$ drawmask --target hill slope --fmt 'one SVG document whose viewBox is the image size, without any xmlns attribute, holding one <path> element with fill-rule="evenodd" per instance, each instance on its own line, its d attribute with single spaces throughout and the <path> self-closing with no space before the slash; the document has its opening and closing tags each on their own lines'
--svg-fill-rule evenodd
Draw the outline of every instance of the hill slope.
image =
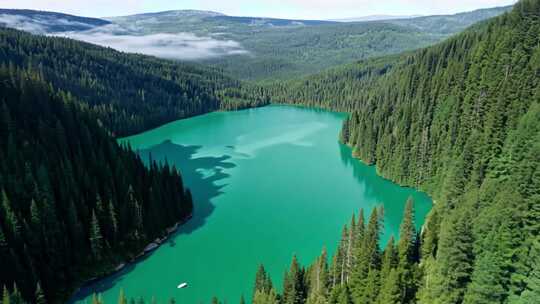
<svg viewBox="0 0 540 304">
<path fill-rule="evenodd" d="M 147 166 L 128 148 L 119 146 L 111 134 L 123 135 L 141 131 L 168 121 L 211 111 L 256 105 L 242 100 L 246 88 L 216 70 L 162 60 L 152 57 L 127 54 L 69 39 L 38 36 L 11 29 L 0 29 L 0 259 L 2 263 L 0 286 L 9 286 L 4 294 L 13 293 L 12 303 L 18 303 L 21 296 L 30 303 L 35 303 L 34 292 L 52 302 L 59 302 L 69 297 L 69 293 L 83 281 L 108 272 L 119 264 L 134 257 L 151 241 L 164 235 L 166 229 L 187 218 L 192 212 L 191 195 L 184 188 L 176 168 L 154 164 Z"/>
<path fill-rule="evenodd" d="M 501 7 L 497 7 L 485 9 L 480 9 L 469 12 L 465 12 L 452 15 L 446 15 L 424 16 L 415 18 L 411 18 L 394 20 L 390 20 L 387 22 L 394 24 L 414 28 L 423 31 L 449 35 L 460 32 L 472 25 L 481 21 L 498 16 L 511 10 L 513 6 L 505 6 Z"/>
<path fill-rule="evenodd" d="M 229 102 L 221 92 L 226 89 L 230 91 L 240 90 L 240 83 L 224 75 L 217 70 L 189 64 L 178 63 L 147 56 L 122 53 L 111 49 L 69 39 L 40 36 L 9 29 L 0 29 L 0 63 L 5 66 L 11 66 L 38 70 L 46 81 L 51 83 L 54 87 L 70 93 L 83 101 L 105 126 L 116 135 L 121 136 L 140 132 L 174 120 L 217 110 L 249 105 L 259 103 L 251 99 L 246 105 Z"/>
<path fill-rule="evenodd" d="M 57 27 L 63 24 L 77 24 L 72 16 L 55 13 L 46 13 L 15 10 L 4 10 L 0 17 L 0 22 L 19 29 L 33 30 L 38 33 L 52 33 L 98 44 L 129 52 L 139 52 L 169 59 L 203 62 L 217 67 L 240 79 L 273 81 L 277 79 L 287 79 L 319 72 L 327 68 L 368 58 L 397 53 L 434 44 L 478 21 L 501 14 L 510 7 L 481 10 L 448 16 L 431 16 L 411 19 L 348 23 L 313 20 L 294 20 L 284 19 L 228 16 L 215 12 L 188 10 L 170 11 L 106 18 L 110 24 L 88 28 L 67 28 L 62 31 Z M 57 19 L 46 18 L 39 14 L 49 14 Z M 89 22 L 81 18 L 80 22 Z"/>
<path fill-rule="evenodd" d="M 110 24 L 110 22 L 102 19 L 76 16 L 60 13 L 42 11 L 15 9 L 0 9 L 0 26 L 10 27 L 35 33 L 40 33 L 42 34 L 54 32 L 83 31 Z"/>
<path fill-rule="evenodd" d="M 299 81 L 271 87 L 274 102 L 293 103 L 352 111 L 351 115 L 344 125 L 340 140 L 354 147 L 354 154 L 367 163 L 375 164 L 381 174 L 395 181 L 427 190 L 435 199 L 436 203 L 419 238 L 408 238 L 414 246 L 401 243 L 374 254 L 375 259 L 368 263 L 369 272 L 333 264 L 338 270 L 352 275 L 347 289 L 338 289 L 333 295 L 359 302 L 378 297 L 400 303 L 462 303 L 535 303 L 540 298 L 538 270 L 540 263 L 540 97 L 540 0 L 521 0 L 510 13 L 474 27 L 438 45 L 400 56 L 362 62 Z M 403 254 L 403 260 L 388 262 L 394 273 L 381 267 L 380 260 L 396 253 Z M 378 277 L 384 270 L 387 277 Z"/>
<path fill-rule="evenodd" d="M 0 258 L 1 264 L 0 285 L 15 293 L 10 303 L 22 303 L 17 299 L 21 296 L 30 303 L 58 303 L 68 298 L 73 289 L 85 280 L 107 273 L 119 264 L 135 256 L 151 241 L 166 234 L 166 229 L 187 218 L 192 212 L 191 194 L 183 186 L 181 177 L 175 168 L 153 164 L 147 168 L 138 156 L 129 149 L 119 146 L 98 123 L 94 114 L 86 110 L 86 106 L 71 95 L 55 91 L 34 72 L 5 66 L 0 67 Z"/>
<path fill-rule="evenodd" d="M 503 13 L 511 7 L 482 10 L 453 15 L 427 17 L 390 21 L 342 23 L 323 21 L 287 20 L 264 18 L 200 15 L 193 17 L 177 16 L 170 12 L 109 18 L 112 22 L 126 27 L 130 25 L 138 27 L 143 34 L 190 32 L 202 36 L 209 36 L 217 39 L 235 41 L 248 51 L 248 54 L 226 56 L 204 61 L 225 69 L 235 76 L 243 79 L 264 80 L 286 79 L 318 72 L 324 69 L 358 60 L 390 54 L 395 54 L 434 44 L 460 31 L 474 23 Z"/>
</svg>

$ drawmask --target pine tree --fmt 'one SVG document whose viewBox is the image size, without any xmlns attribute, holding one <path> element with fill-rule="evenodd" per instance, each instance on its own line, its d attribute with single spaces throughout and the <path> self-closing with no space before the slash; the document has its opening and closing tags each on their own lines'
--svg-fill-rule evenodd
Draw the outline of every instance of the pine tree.
<svg viewBox="0 0 540 304">
<path fill-rule="evenodd" d="M 355 303 L 361 303 L 364 299 L 365 293 L 365 289 L 367 285 L 367 278 L 371 269 L 380 269 L 380 263 L 379 241 L 380 237 L 380 219 L 378 213 L 377 208 L 374 208 L 371 214 L 365 234 L 362 246 L 361 245 L 362 250 L 356 254 L 358 254 L 356 259 L 357 265 L 352 275 L 351 287 L 352 289 L 352 297 Z"/>
<path fill-rule="evenodd" d="M 334 303 L 339 304 L 352 304 L 353 302 L 349 291 L 346 285 L 345 285 L 338 287 L 338 292 L 339 290 L 337 301 Z"/>
<path fill-rule="evenodd" d="M 407 266 L 414 262 L 415 253 L 416 235 L 416 231 L 414 223 L 414 211 L 413 202 L 412 198 L 409 198 L 406 204 L 402 222 L 400 228 L 400 236 L 398 244 L 399 260 L 399 264 L 402 268 Z"/>
<path fill-rule="evenodd" d="M 118 223 L 117 216 L 114 205 L 113 206 L 112 199 L 109 203 L 108 207 L 109 217 L 108 221 L 110 225 L 112 232 L 111 230 L 112 236 L 112 240 L 115 241 L 118 233 Z"/>
<path fill-rule="evenodd" d="M 103 256 L 104 245 L 103 244 L 103 237 L 101 233 L 101 229 L 95 211 L 92 211 L 92 218 L 90 228 L 90 242 L 92 250 L 93 255 L 96 260 L 100 260 Z"/>
<path fill-rule="evenodd" d="M 526 288 L 521 294 L 519 298 L 516 302 L 518 304 L 533 304 L 540 303 L 540 238 L 537 237 L 537 240 L 533 243 L 533 247 L 530 252 L 531 260 L 533 263 L 531 266 L 531 270 L 526 280 Z"/>
<path fill-rule="evenodd" d="M 265 269 L 263 265 L 261 264 L 258 269 L 256 274 L 255 281 L 253 296 L 254 297 L 256 292 L 259 291 L 263 293 L 268 293 L 272 289 L 272 285 L 271 280 Z"/>
<path fill-rule="evenodd" d="M 35 303 L 38 304 L 46 304 L 47 302 L 45 298 L 45 296 L 41 287 L 41 285 L 38 281 L 35 294 Z"/>
<path fill-rule="evenodd" d="M 256 291 L 254 295 L 253 304 L 276 304 L 280 303 L 278 300 L 276 293 L 274 289 L 270 290 L 270 292 L 266 293 L 265 293 L 258 291 Z"/>
<path fill-rule="evenodd" d="M 303 271 L 298 263 L 297 259 L 295 254 L 292 260 L 289 272 L 285 274 L 283 289 L 283 295 L 282 304 L 302 304 L 305 299 L 304 291 L 305 292 L 304 284 Z"/>
<path fill-rule="evenodd" d="M 345 256 L 345 282 L 348 283 L 355 263 L 354 253 L 356 236 L 357 232 L 355 216 L 353 214 L 351 219 L 350 226 L 347 237 Z"/>
<path fill-rule="evenodd" d="M 437 264 L 435 277 L 431 279 L 435 282 L 433 282 L 431 292 L 435 300 L 444 303 L 458 303 L 462 302 L 466 287 L 469 282 L 473 268 L 473 264 L 474 258 L 472 248 L 471 218 L 469 213 L 452 215 L 448 220 L 442 223 L 441 228 L 440 243 L 437 255 Z"/>
<path fill-rule="evenodd" d="M 438 207 L 434 207 L 430 212 L 425 221 L 422 232 L 421 239 L 422 237 L 421 248 L 421 257 L 423 258 L 434 257 L 437 250 L 438 240 L 438 234 L 440 226 L 438 211 Z"/>
<path fill-rule="evenodd" d="M 371 304 L 375 304 L 380 290 L 380 281 L 379 270 L 376 268 L 371 268 L 366 279 L 365 287 L 363 291 L 362 299 L 359 303 Z"/>
<path fill-rule="evenodd" d="M 385 280 L 390 273 L 393 268 L 396 268 L 397 264 L 397 254 L 395 248 L 395 243 L 394 238 L 395 237 L 391 236 L 383 252 L 382 260 L 381 264 L 381 268 L 380 277 L 383 284 Z"/>
<path fill-rule="evenodd" d="M 402 222 L 400 228 L 400 238 L 398 243 L 399 269 L 401 287 L 403 290 L 403 297 L 401 301 L 404 303 L 411 303 L 415 298 L 417 286 L 415 281 L 414 270 L 415 259 L 417 255 L 416 240 L 416 230 L 414 224 L 414 215 L 413 202 L 412 198 L 409 198 L 406 204 Z"/>
<path fill-rule="evenodd" d="M 19 221 L 18 217 L 13 209 L 10 201 L 5 191 L 1 189 L 1 195 L 2 205 L 4 209 L 5 215 L 6 224 L 8 227 L 11 234 L 16 241 L 19 241 L 21 237 L 21 225 Z"/>
<path fill-rule="evenodd" d="M 399 277 L 400 277 L 397 268 L 392 268 L 382 284 L 380 292 L 378 296 L 377 303 L 380 304 L 398 304 L 402 303 L 402 292 L 400 287 L 401 285 Z"/>
<path fill-rule="evenodd" d="M 11 303 L 14 304 L 22 304 L 24 303 L 22 294 L 21 293 L 16 283 L 14 283 L 13 286 L 13 290 L 11 294 Z"/>
<path fill-rule="evenodd" d="M 5 285 L 3 288 L 2 304 L 8 304 L 12 303 L 9 301 L 11 300 L 9 291 Z"/>
</svg>

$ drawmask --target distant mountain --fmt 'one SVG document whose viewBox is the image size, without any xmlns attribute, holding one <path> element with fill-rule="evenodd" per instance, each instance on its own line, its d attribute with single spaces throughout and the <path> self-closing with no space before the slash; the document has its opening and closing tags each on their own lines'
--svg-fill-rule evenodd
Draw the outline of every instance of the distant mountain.
<svg viewBox="0 0 540 304">
<path fill-rule="evenodd" d="M 212 11 L 196 10 L 171 10 L 167 11 L 155 12 L 129 15 L 120 17 L 107 17 L 103 19 L 127 18 L 134 18 L 139 19 L 145 17 L 198 17 L 202 18 L 207 17 L 224 16 L 224 14 L 217 12 Z"/>
<path fill-rule="evenodd" d="M 263 26 L 276 27 L 274 26 L 290 27 L 310 25 L 332 24 L 336 22 L 332 21 L 312 20 L 283 19 L 274 18 L 254 17 L 243 17 L 229 16 L 223 15 L 214 17 L 215 20 L 220 20 L 233 22 L 246 24 L 252 26 Z"/>
<path fill-rule="evenodd" d="M 185 25 L 197 23 L 200 25 L 207 23 L 215 23 L 217 27 L 224 26 L 229 23 L 251 26 L 270 27 L 294 27 L 306 25 L 310 25 L 331 24 L 336 22 L 331 21 L 313 20 L 306 20 L 286 19 L 259 17 L 230 16 L 220 13 L 211 11 L 189 10 L 175 10 L 162 12 L 139 14 L 116 17 L 105 18 L 112 22 L 124 24 L 130 22 L 138 25 L 142 24 L 146 25 L 151 24 L 159 25 L 176 24 L 181 24 Z"/>
<path fill-rule="evenodd" d="M 461 31 L 473 24 L 502 14 L 511 10 L 513 6 L 504 6 L 502 7 L 498 7 L 485 9 L 481 9 L 452 15 L 445 15 L 425 16 L 411 19 L 387 20 L 392 24 L 411 27 L 417 30 L 443 34 L 453 34 Z"/>
<path fill-rule="evenodd" d="M 0 26 L 10 27 L 34 33 L 42 33 L 40 34 L 55 32 L 78 31 L 88 30 L 93 28 L 110 24 L 110 22 L 102 19 L 83 17 L 60 13 L 30 10 L 4 9 L 0 9 Z"/>
<path fill-rule="evenodd" d="M 409 19 L 414 18 L 421 17 L 421 15 L 370 15 L 366 16 L 352 18 L 336 19 L 334 19 L 329 21 L 342 22 L 360 22 L 379 21 L 391 20 L 400 19 Z"/>
<path fill-rule="evenodd" d="M 302 20 L 228 16 L 214 11 L 179 10 L 149 13 L 100 19 L 78 17 L 63 14 L 31 11 L 5 10 L 0 15 L 0 24 L 35 33 L 54 34 L 113 48 L 121 51 L 141 53 L 168 59 L 198 61 L 215 66 L 238 78 L 252 80 L 273 81 L 277 79 L 287 79 L 315 73 L 334 66 L 374 57 L 399 53 L 435 44 L 477 22 L 503 13 L 511 7 L 501 7 L 445 16 L 432 16 L 413 18 L 402 16 L 372 16 L 356 19 L 356 22 L 343 22 L 316 20 Z"/>
<path fill-rule="evenodd" d="M 235 17 L 212 12 L 188 11 L 178 11 L 107 18 L 107 20 L 124 27 L 137 27 L 144 35 L 187 32 L 204 37 L 211 37 L 220 41 L 236 42 L 245 52 L 228 52 L 227 56 L 207 58 L 205 62 L 215 65 L 242 79 L 265 80 L 285 79 L 319 72 L 324 69 L 358 60 L 384 55 L 395 54 L 405 51 L 427 46 L 439 42 L 476 22 L 501 14 L 511 8 L 506 7 L 481 10 L 454 15 L 410 18 L 415 16 L 370 16 L 349 22 L 310 20 L 298 20 L 251 17 Z"/>
</svg>

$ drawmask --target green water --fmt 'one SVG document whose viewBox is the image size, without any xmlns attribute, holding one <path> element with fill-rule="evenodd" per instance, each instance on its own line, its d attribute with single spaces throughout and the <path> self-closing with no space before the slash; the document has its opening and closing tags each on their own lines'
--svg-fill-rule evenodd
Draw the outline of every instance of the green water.
<svg viewBox="0 0 540 304">
<path fill-rule="evenodd" d="M 391 234 L 397 235 L 405 201 L 411 195 L 415 200 L 417 225 L 420 226 L 432 205 L 429 197 L 412 189 L 401 187 L 376 175 L 374 168 L 366 166 L 351 157 L 351 149 L 338 143 L 338 136 L 344 114 L 285 106 L 272 106 L 242 111 L 214 113 L 172 123 L 127 139 L 144 159 L 166 160 L 180 169 L 186 183 L 192 190 L 195 202 L 195 217 L 180 229 L 179 233 L 148 257 L 117 275 L 112 276 L 82 290 L 75 299 L 83 299 L 93 292 L 101 292 L 106 303 L 116 303 L 121 288 L 131 297 L 142 296 L 149 300 L 154 295 L 160 304 L 173 297 L 180 303 L 209 303 L 213 295 L 229 304 L 238 302 L 242 294 L 249 300 L 254 277 L 258 264 L 263 263 L 277 284 L 281 284 L 283 273 L 295 253 L 303 264 L 311 262 L 326 245 L 330 252 L 334 252 L 343 225 L 349 221 L 352 213 L 364 208 L 367 214 L 376 206 L 383 204 L 385 208 L 384 243 Z M 179 290 L 175 287 L 182 282 L 189 282 L 189 288 Z"/>
</svg>

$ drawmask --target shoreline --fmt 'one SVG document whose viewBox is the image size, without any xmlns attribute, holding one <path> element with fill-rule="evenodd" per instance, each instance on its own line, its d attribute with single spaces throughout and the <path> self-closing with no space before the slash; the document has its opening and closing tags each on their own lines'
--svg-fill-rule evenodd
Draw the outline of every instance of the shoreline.
<svg viewBox="0 0 540 304">
<path fill-rule="evenodd" d="M 127 260 L 122 262 L 112 269 L 98 276 L 89 279 L 84 281 L 71 295 L 68 299 L 68 303 L 75 303 L 71 299 L 81 291 L 81 289 L 85 287 L 98 281 L 113 275 L 117 274 L 123 270 L 128 266 L 136 263 L 140 260 L 153 252 L 159 248 L 163 243 L 171 238 L 171 236 L 177 232 L 179 228 L 193 218 L 193 212 L 185 218 L 179 221 L 171 227 L 165 229 L 165 235 L 160 238 L 159 237 L 149 243 L 144 247 L 140 253 L 131 258 Z"/>
</svg>

